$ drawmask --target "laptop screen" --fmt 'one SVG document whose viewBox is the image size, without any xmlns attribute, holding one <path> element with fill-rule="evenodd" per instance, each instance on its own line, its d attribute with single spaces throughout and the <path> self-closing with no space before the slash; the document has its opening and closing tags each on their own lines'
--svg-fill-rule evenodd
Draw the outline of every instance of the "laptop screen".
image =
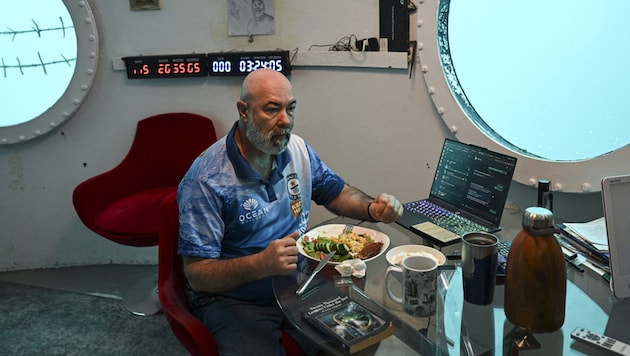
<svg viewBox="0 0 630 356">
<path fill-rule="evenodd" d="M 495 226 L 499 225 L 516 164 L 517 158 L 488 150 L 488 149 L 451 140 L 445 139 L 442 151 L 430 193 L 430 199 L 436 199 L 458 211 L 465 212 L 464 216 L 472 215 L 478 217 Z"/>
</svg>

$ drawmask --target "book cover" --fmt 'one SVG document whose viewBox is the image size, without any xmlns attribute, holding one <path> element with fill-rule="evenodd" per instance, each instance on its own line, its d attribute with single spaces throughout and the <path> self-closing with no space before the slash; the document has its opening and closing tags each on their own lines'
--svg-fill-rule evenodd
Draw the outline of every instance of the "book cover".
<svg viewBox="0 0 630 356">
<path fill-rule="evenodd" d="M 393 327 L 391 321 L 383 319 L 351 299 L 346 295 L 338 295 L 334 297 L 312 305 L 302 310 L 303 317 L 315 326 L 321 331 L 336 340 L 341 347 L 350 353 L 357 352 L 375 344 L 393 334 Z"/>
</svg>

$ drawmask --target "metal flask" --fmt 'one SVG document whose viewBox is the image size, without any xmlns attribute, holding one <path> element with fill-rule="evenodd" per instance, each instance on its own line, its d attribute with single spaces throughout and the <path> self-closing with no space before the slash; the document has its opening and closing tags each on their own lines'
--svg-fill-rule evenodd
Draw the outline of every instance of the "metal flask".
<svg viewBox="0 0 630 356">
<path fill-rule="evenodd" d="M 553 213 L 547 209 L 539 207 L 531 207 L 526 209 L 523 215 L 522 229 L 513 240 L 508 254 L 505 278 L 505 293 L 504 308 L 507 319 L 517 327 L 534 333 L 555 331 L 562 327 L 565 317 L 566 291 L 566 267 L 564 257 L 560 246 L 554 235 Z"/>
</svg>

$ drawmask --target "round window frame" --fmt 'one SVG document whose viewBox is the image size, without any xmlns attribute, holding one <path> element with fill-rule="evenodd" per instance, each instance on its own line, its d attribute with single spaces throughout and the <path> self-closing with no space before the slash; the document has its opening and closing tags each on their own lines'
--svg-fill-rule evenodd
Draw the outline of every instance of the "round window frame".
<svg viewBox="0 0 630 356">
<path fill-rule="evenodd" d="M 553 191 L 560 191 L 570 193 L 588 193 L 601 191 L 601 181 L 602 177 L 629 173 L 627 163 L 630 156 L 630 144 L 613 151 L 590 159 L 570 161 L 555 161 L 531 157 L 503 146 L 469 118 L 459 104 L 452 92 L 446 78 L 442 65 L 438 43 L 438 17 L 440 13 L 439 5 L 445 6 L 442 0 L 420 0 L 418 12 L 418 52 L 420 67 L 429 94 L 437 112 L 450 131 L 460 141 L 486 147 L 492 150 L 515 156 L 518 160 L 513 179 L 522 184 L 535 187 L 539 179 L 546 179 L 551 181 Z"/>
<path fill-rule="evenodd" d="M 87 0 L 62 0 L 72 19 L 77 39 L 77 58 L 73 75 L 67 88 L 57 101 L 50 108 L 31 120 L 18 124 L 4 127 L 0 127 L 0 145 L 12 144 L 27 141 L 41 136 L 49 132 L 71 118 L 85 100 L 93 84 L 97 68 L 99 53 L 99 45 L 97 29 L 93 14 Z"/>
</svg>

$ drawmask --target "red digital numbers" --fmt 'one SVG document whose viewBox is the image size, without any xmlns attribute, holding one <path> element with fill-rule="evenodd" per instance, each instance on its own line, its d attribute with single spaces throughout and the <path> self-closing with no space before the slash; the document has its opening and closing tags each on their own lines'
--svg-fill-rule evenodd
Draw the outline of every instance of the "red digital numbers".
<svg viewBox="0 0 630 356">
<path fill-rule="evenodd" d="M 201 66 L 199 62 L 192 62 L 186 63 L 180 62 L 182 63 L 159 63 L 158 66 L 157 71 L 159 75 L 180 74 L 193 74 L 201 72 Z"/>
<path fill-rule="evenodd" d="M 157 72 L 161 75 L 170 74 L 171 63 L 159 63 L 158 66 Z"/>
<path fill-rule="evenodd" d="M 186 69 L 188 73 L 198 73 L 201 71 L 201 67 L 199 62 L 195 62 L 193 63 L 187 63 L 186 65 Z"/>
<path fill-rule="evenodd" d="M 187 55 L 144 56 L 134 57 L 125 57 L 123 59 L 127 68 L 127 75 L 129 79 L 152 78 L 189 77 L 203 77 L 208 75 L 207 54 L 189 54 Z"/>
<path fill-rule="evenodd" d="M 150 71 L 149 70 L 149 65 L 147 64 L 143 64 L 138 68 L 134 68 L 133 70 L 133 74 L 142 75 L 148 75 Z"/>
</svg>

